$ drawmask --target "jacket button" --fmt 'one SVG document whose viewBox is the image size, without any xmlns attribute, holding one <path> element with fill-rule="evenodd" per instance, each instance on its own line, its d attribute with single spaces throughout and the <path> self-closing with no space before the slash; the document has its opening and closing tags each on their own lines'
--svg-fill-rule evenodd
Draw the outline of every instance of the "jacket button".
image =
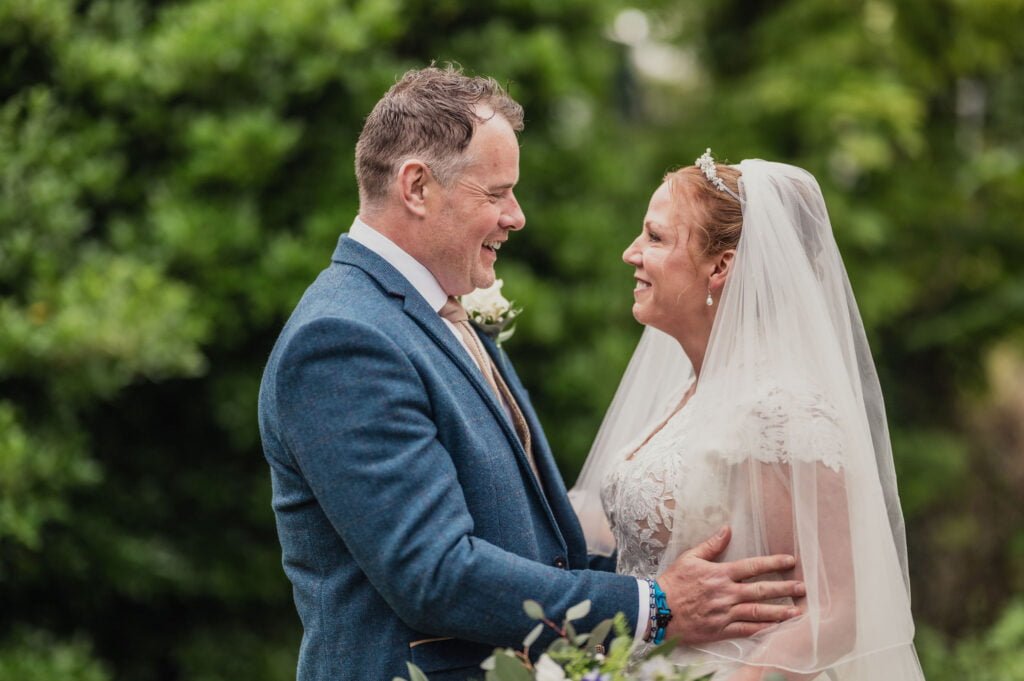
<svg viewBox="0 0 1024 681">
<path fill-rule="evenodd" d="M 562 556 L 557 556 L 553 561 L 553 565 L 558 568 L 563 569 L 567 569 L 567 563 L 566 559 Z"/>
</svg>

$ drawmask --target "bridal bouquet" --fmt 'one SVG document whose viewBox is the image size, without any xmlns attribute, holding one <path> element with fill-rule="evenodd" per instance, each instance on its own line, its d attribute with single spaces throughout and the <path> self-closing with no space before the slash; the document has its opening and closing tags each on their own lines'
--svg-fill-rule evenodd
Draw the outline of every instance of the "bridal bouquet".
<svg viewBox="0 0 1024 681">
<path fill-rule="evenodd" d="M 500 649 L 480 665 L 485 672 L 484 681 L 708 681 L 712 675 L 693 677 L 671 663 L 667 656 L 675 646 L 675 641 L 667 641 L 638 658 L 632 654 L 633 638 L 621 613 L 611 619 L 602 621 L 589 633 L 577 633 L 571 622 L 587 616 L 592 603 L 588 600 L 569 608 L 561 626 L 548 619 L 539 603 L 528 599 L 524 604 L 525 613 L 539 622 L 524 639 L 522 650 Z M 536 662 L 530 662 L 529 650 L 546 627 L 554 630 L 558 635 Z M 428 681 L 426 675 L 410 663 L 410 681 Z M 611 632 L 614 637 L 606 652 L 603 643 Z M 406 681 L 397 678 L 393 681 Z"/>
</svg>

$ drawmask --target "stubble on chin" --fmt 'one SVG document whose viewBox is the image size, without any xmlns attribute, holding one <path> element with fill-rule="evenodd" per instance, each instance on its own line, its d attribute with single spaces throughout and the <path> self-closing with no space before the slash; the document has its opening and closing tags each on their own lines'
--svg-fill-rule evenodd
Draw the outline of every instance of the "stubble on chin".
<svg viewBox="0 0 1024 681">
<path fill-rule="evenodd" d="M 493 268 L 489 268 L 487 271 L 474 277 L 473 285 L 475 289 L 488 288 L 493 285 L 496 279 L 496 275 Z"/>
</svg>

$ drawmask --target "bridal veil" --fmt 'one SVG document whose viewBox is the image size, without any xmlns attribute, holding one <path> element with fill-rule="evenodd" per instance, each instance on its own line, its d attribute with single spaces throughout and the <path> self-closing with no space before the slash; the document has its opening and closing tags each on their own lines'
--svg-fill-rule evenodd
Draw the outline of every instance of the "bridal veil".
<svg viewBox="0 0 1024 681">
<path fill-rule="evenodd" d="M 856 681 L 907 681 L 923 679 L 914 651 L 905 535 L 881 390 L 859 312 L 833 235 L 819 185 L 809 173 L 793 166 L 750 159 L 739 164 L 744 224 L 731 271 L 722 295 L 694 396 L 685 407 L 696 426 L 679 447 L 680 456 L 701 457 L 725 490 L 733 538 L 723 560 L 775 553 L 793 553 L 798 559 L 797 577 L 808 587 L 802 615 L 750 638 L 700 645 L 702 656 L 796 674 L 793 678 L 823 678 Z M 608 555 L 615 545 L 600 503 L 600 487 L 609 469 L 641 442 L 678 402 L 694 374 L 677 341 L 653 329 L 646 328 L 571 495 L 592 552 Z M 673 531 L 659 569 L 665 570 L 687 547 Z M 679 529 L 688 518 L 676 517 L 670 527 Z"/>
</svg>

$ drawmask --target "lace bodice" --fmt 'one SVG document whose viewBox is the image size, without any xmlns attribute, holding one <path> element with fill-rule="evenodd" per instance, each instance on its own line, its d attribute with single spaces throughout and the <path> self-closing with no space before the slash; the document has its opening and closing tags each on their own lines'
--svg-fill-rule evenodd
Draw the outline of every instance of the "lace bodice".
<svg viewBox="0 0 1024 681">
<path fill-rule="evenodd" d="M 738 402 L 724 431 L 702 419 L 703 412 L 689 403 L 671 417 L 645 444 L 628 448 L 620 462 L 606 473 L 600 495 L 618 550 L 617 572 L 641 578 L 656 577 L 681 553 L 711 536 L 726 523 L 734 523 L 736 496 L 730 489 L 733 480 L 729 468 L 751 458 L 766 463 L 817 462 L 837 471 L 842 465 L 842 439 L 832 406 L 816 391 L 790 391 L 774 388 L 756 399 Z M 673 662 L 687 667 L 698 676 L 711 672 L 725 679 L 740 666 L 736 663 L 683 645 L 672 654 Z"/>
<path fill-rule="evenodd" d="M 724 490 L 716 488 L 716 475 L 696 457 L 684 456 L 691 411 L 684 409 L 676 414 L 647 442 L 608 472 L 602 488 L 602 500 L 618 549 L 617 572 L 643 578 L 656 576 L 660 572 L 659 564 L 671 540 L 674 545 L 695 543 L 714 532 L 707 529 L 719 526 L 728 518 Z"/>
<path fill-rule="evenodd" d="M 842 439 L 831 404 L 819 393 L 810 389 L 790 390 L 774 388 L 736 406 L 727 433 L 707 433 L 708 424 L 695 422 L 699 411 L 689 404 L 672 416 L 648 441 L 624 458 L 606 474 L 600 496 L 618 548 L 617 572 L 643 578 L 659 575 L 677 555 L 706 539 L 731 519 L 728 467 L 750 457 L 764 462 L 817 461 L 836 471 L 842 466 Z"/>
</svg>

